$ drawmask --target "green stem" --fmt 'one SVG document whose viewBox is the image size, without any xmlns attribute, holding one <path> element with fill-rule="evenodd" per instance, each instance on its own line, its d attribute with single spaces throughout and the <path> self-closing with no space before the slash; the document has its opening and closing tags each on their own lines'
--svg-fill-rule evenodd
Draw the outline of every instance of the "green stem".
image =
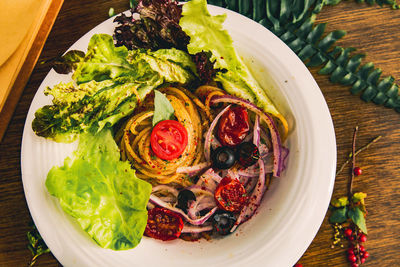
<svg viewBox="0 0 400 267">
<path fill-rule="evenodd" d="M 378 136 L 376 137 L 366 145 L 357 150 L 355 153 L 356 156 L 363 151 L 369 148 L 372 144 L 376 142 L 380 139 L 382 138 L 382 136 Z M 336 177 L 337 176 L 342 172 L 345 167 L 350 161 L 352 157 L 352 153 L 349 154 L 349 159 L 347 159 L 347 160 L 336 173 Z"/>
<path fill-rule="evenodd" d="M 358 126 L 356 126 L 354 130 L 353 136 L 352 147 L 352 162 L 351 177 L 349 185 L 349 201 L 351 201 L 352 195 L 353 194 L 352 191 L 353 182 L 354 178 L 355 158 L 356 154 L 355 151 L 356 135 L 357 137 Z"/>
</svg>

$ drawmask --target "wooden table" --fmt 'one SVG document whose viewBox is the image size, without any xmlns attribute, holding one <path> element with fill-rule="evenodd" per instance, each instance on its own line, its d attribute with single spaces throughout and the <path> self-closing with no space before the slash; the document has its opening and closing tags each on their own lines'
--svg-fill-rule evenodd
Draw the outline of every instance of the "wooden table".
<svg viewBox="0 0 400 267">
<path fill-rule="evenodd" d="M 332 115 L 336 133 L 338 153 L 338 166 L 342 164 L 350 150 L 353 128 L 359 124 L 358 146 L 364 145 L 378 134 L 384 136 L 380 141 L 358 157 L 358 164 L 363 170 L 363 175 L 355 180 L 354 189 L 369 193 L 366 202 L 368 210 L 367 225 L 370 230 L 366 246 L 371 255 L 364 266 L 400 266 L 400 114 L 390 109 L 361 101 L 359 97 L 350 95 L 348 88 L 330 83 L 327 78 L 316 74 L 316 70 L 311 70 L 325 97 Z M 27 247 L 26 233 L 29 229 L 30 215 L 26 204 L 21 181 L 20 162 L 21 139 L 26 115 L 31 101 L 39 85 L 49 70 L 49 66 L 37 64 L 20 100 L 9 127 L 0 146 L 0 266 L 25 266 L 32 256 Z M 317 20 L 328 23 L 328 30 L 347 29 L 348 35 L 339 43 L 347 47 L 352 46 L 367 54 L 366 60 L 373 62 L 382 69 L 384 74 L 393 76 L 400 84 L 400 10 L 392 10 L 364 4 L 357 4 L 353 1 L 345 1 L 337 6 L 324 8 Z M 128 8 L 128 0 L 101 1 L 97 0 L 67 0 L 64 4 L 39 60 L 49 59 L 62 53 L 85 33 L 108 17 L 108 9 L 113 6 L 117 13 Z M 333 231 L 326 217 L 315 239 L 299 262 L 306 266 L 348 266 L 345 255 L 345 249 L 330 248 Z M 348 176 L 345 172 L 337 177 L 333 196 L 345 196 Z M 39 258 L 36 266 L 59 266 L 58 262 L 50 253 Z"/>
</svg>

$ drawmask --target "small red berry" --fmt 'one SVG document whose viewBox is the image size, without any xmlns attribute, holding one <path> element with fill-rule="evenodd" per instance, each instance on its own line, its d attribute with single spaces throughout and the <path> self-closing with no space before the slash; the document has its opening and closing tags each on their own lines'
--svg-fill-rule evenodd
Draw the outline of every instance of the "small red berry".
<svg viewBox="0 0 400 267">
<path fill-rule="evenodd" d="M 366 259 L 370 256 L 368 252 L 366 251 L 365 250 L 363 257 L 364 258 Z"/>
<path fill-rule="evenodd" d="M 353 254 L 354 255 L 349 255 L 348 258 L 349 261 L 353 263 L 355 263 L 357 260 L 356 256 Z"/>
<path fill-rule="evenodd" d="M 351 242 L 352 240 L 353 242 L 354 238 L 353 236 L 349 236 L 348 238 Z"/>
<path fill-rule="evenodd" d="M 347 251 L 349 255 L 354 255 L 354 249 L 353 248 L 349 248 Z"/>
<path fill-rule="evenodd" d="M 362 264 L 364 264 L 366 260 L 366 258 L 361 258 L 361 260 L 360 260 Z"/>
<path fill-rule="evenodd" d="M 355 263 L 352 263 L 351 267 L 358 267 L 359 265 L 358 264 L 354 262 Z"/>
<path fill-rule="evenodd" d="M 362 242 L 366 242 L 367 240 L 367 238 L 365 234 L 361 234 L 360 237 L 359 241 L 360 240 Z"/>
<path fill-rule="evenodd" d="M 353 169 L 355 175 L 358 176 L 362 174 L 362 171 L 360 167 L 355 167 L 354 170 Z"/>
<path fill-rule="evenodd" d="M 303 267 L 303 265 L 299 263 L 298 263 L 293 266 L 295 267 Z"/>
<path fill-rule="evenodd" d="M 365 252 L 365 250 L 364 246 L 360 245 L 359 248 L 360 252 Z"/>
<path fill-rule="evenodd" d="M 346 228 L 344 232 L 345 236 L 349 237 L 350 236 L 352 235 L 352 230 L 350 228 Z"/>
</svg>

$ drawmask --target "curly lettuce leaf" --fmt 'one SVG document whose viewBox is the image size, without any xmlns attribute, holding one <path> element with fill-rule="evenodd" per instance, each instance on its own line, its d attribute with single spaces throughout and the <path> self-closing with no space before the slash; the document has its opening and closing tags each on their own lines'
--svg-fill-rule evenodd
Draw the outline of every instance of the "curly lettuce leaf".
<svg viewBox="0 0 400 267">
<path fill-rule="evenodd" d="M 78 84 L 87 82 L 92 80 L 101 81 L 108 79 L 113 79 L 118 77 L 129 76 L 137 77 L 138 73 L 132 65 L 127 62 L 128 50 L 124 47 L 115 47 L 111 36 L 106 34 L 96 34 L 91 37 L 88 47 L 88 50 L 84 58 L 82 58 L 80 62 L 75 64 L 75 71 L 72 77 Z"/>
<path fill-rule="evenodd" d="M 53 167 L 48 174 L 46 181 L 46 187 L 50 194 L 58 198 L 63 210 L 77 220 L 82 229 L 97 243 L 102 247 L 117 250 L 123 250 L 135 247 L 141 241 L 147 221 L 147 212 L 146 207 L 151 191 L 151 184 L 137 178 L 129 163 L 121 161 L 118 148 L 109 130 L 105 129 L 95 135 L 87 134 L 81 135 L 77 151 L 75 151 L 73 158 L 67 158 L 62 167 Z"/>
<path fill-rule="evenodd" d="M 186 46 L 189 41 L 189 37 L 183 32 L 178 23 L 181 16 L 181 6 L 176 0 L 158 0 L 154 1 L 140 0 L 135 2 L 134 7 L 131 11 L 132 15 L 127 16 L 123 13 L 115 18 L 114 22 L 118 24 L 114 31 L 114 38 L 116 41 L 117 46 L 126 46 L 129 50 L 143 48 L 155 50 L 174 47 L 182 50 L 186 50 Z M 140 14 L 140 18 L 134 17 L 134 13 Z"/>
<path fill-rule="evenodd" d="M 37 135 L 59 142 L 71 142 L 75 140 L 78 134 L 89 131 L 94 132 L 99 131 L 107 125 L 112 126 L 121 119 L 131 114 L 135 108 L 137 103 L 141 101 L 153 90 L 166 83 L 177 83 L 183 85 L 192 82 L 196 76 L 196 67 L 188 53 L 175 49 L 161 49 L 154 52 L 142 49 L 128 52 L 125 47 L 114 48 L 112 44 L 112 37 L 104 34 L 98 34 L 93 36 L 89 44 L 88 53 L 81 62 L 75 64 L 76 70 L 73 76 L 77 83 L 61 83 L 53 87 L 45 89 L 45 94 L 53 96 L 53 104 L 45 106 L 36 111 L 35 118 L 32 123 L 32 128 Z"/>
<path fill-rule="evenodd" d="M 211 16 L 207 9 L 207 0 L 191 0 L 183 5 L 182 12 L 182 17 L 179 23 L 183 30 L 190 38 L 190 42 L 188 45 L 188 50 L 190 54 L 195 54 L 203 51 L 212 53 L 210 61 L 215 61 L 215 68 L 227 69 L 227 72 L 218 72 L 215 79 L 220 82 L 226 91 L 230 94 L 249 100 L 265 110 L 265 111 L 274 115 L 280 117 L 278 110 L 252 75 L 247 67 L 238 55 L 233 45 L 233 41 L 228 33 L 223 27 L 223 22 L 225 21 L 226 15 Z"/>
</svg>

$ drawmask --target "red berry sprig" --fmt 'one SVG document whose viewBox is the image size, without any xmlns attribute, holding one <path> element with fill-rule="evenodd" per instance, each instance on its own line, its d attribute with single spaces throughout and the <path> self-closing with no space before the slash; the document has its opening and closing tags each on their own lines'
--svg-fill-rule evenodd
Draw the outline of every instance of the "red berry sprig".
<svg viewBox="0 0 400 267">
<path fill-rule="evenodd" d="M 350 262 L 352 267 L 354 266 L 357 267 L 361 264 L 365 263 L 366 259 L 369 257 L 369 253 L 365 249 L 364 245 L 361 244 L 367 242 L 367 236 L 363 233 L 360 231 L 354 233 L 354 231 L 349 227 L 344 230 L 344 234 L 345 236 L 349 241 L 349 247 L 347 251 L 347 254 L 349 262 Z"/>
<path fill-rule="evenodd" d="M 366 149 L 381 138 L 380 135 L 367 144 L 356 151 L 355 146 L 358 128 L 359 127 L 355 127 L 353 135 L 352 152 L 347 160 L 338 171 L 336 175 L 340 173 L 348 163 L 352 163 L 350 175 L 351 174 L 348 186 L 348 196 L 332 199 L 330 207 L 332 211 L 329 221 L 333 225 L 334 233 L 332 248 L 343 240 L 348 240 L 347 258 L 351 267 L 357 267 L 366 262 L 369 255 L 365 248 L 365 242 L 368 240 L 366 235 L 367 231 L 365 220 L 366 212 L 364 200 L 367 195 L 362 192 L 353 193 L 353 181 L 363 173 L 361 168 L 356 165 L 355 156 Z M 343 247 L 342 243 L 339 247 Z"/>
</svg>

